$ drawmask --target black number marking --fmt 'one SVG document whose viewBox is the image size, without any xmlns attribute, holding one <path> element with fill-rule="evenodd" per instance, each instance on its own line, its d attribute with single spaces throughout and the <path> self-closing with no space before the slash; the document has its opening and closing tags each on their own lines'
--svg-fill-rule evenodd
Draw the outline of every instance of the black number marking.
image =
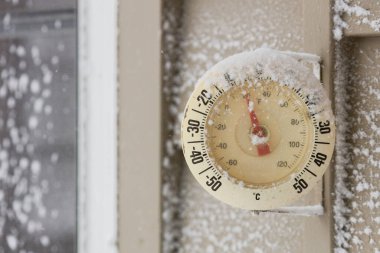
<svg viewBox="0 0 380 253">
<path fill-rule="evenodd" d="M 228 146 L 227 143 L 220 143 L 215 147 L 217 147 L 221 149 L 227 149 Z"/>
<path fill-rule="evenodd" d="M 320 166 L 324 164 L 325 160 L 327 159 L 327 155 L 326 155 L 322 153 L 317 153 L 315 159 L 314 158 L 314 163 L 320 167 Z"/>
<path fill-rule="evenodd" d="M 270 97 L 271 96 L 271 92 L 269 91 L 264 91 L 263 94 L 264 97 Z"/>
<path fill-rule="evenodd" d="M 296 193 L 301 193 L 302 191 L 308 187 L 308 186 L 307 182 L 303 179 L 299 179 L 299 180 L 296 179 L 295 181 L 297 182 L 293 184 L 293 188 L 298 192 Z"/>
<path fill-rule="evenodd" d="M 199 151 L 192 151 L 192 154 L 190 156 L 193 164 L 197 164 L 203 162 L 203 160 L 204 160 L 201 152 Z"/>
<path fill-rule="evenodd" d="M 206 180 L 206 185 L 210 187 L 213 191 L 217 191 L 222 185 L 222 182 L 219 181 L 221 177 L 220 176 L 217 178 L 214 176 L 212 176 L 207 182 Z M 207 177 L 208 179 L 208 176 Z"/>
<path fill-rule="evenodd" d="M 299 123 L 299 120 L 295 119 L 291 119 L 291 125 L 299 125 L 300 121 Z"/>
<path fill-rule="evenodd" d="M 287 167 L 288 165 L 287 161 L 278 161 L 277 163 L 277 167 Z"/>
<path fill-rule="evenodd" d="M 190 119 L 189 118 L 188 124 L 189 126 L 187 128 L 187 132 L 193 132 L 197 133 L 199 132 L 199 128 L 200 122 L 196 120 Z"/>
<path fill-rule="evenodd" d="M 222 131 L 226 129 L 227 128 L 226 124 L 219 124 L 215 127 L 219 130 L 223 130 Z"/>
<path fill-rule="evenodd" d="M 300 142 L 298 141 L 291 141 L 290 140 L 289 145 L 291 148 L 295 148 L 300 147 Z"/>
<path fill-rule="evenodd" d="M 211 97 L 212 98 L 211 94 L 209 94 L 207 90 L 202 90 L 201 93 L 202 94 L 197 97 L 197 100 L 203 103 L 203 105 L 207 105 L 210 101 Z"/>
<path fill-rule="evenodd" d="M 326 120 L 326 122 L 319 122 L 319 132 L 322 134 L 326 134 L 331 132 L 330 124 L 329 120 Z"/>
<path fill-rule="evenodd" d="M 233 159 L 230 159 L 227 163 L 231 166 L 236 166 L 238 164 L 237 160 Z"/>
</svg>

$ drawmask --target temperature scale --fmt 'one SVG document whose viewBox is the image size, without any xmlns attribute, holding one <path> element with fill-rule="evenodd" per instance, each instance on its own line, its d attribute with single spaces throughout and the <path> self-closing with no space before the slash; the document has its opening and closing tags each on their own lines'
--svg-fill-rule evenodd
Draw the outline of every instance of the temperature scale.
<svg viewBox="0 0 380 253">
<path fill-rule="evenodd" d="M 327 168 L 333 153 L 335 138 L 335 128 L 333 115 L 328 97 L 321 84 L 311 69 L 306 66 L 294 55 L 268 49 L 260 49 L 255 51 L 232 56 L 215 65 L 199 80 L 187 104 L 182 124 L 182 145 L 185 158 L 190 170 L 202 187 L 219 200 L 235 207 L 251 210 L 268 210 L 285 206 L 296 200 L 311 190 L 322 177 Z"/>
</svg>

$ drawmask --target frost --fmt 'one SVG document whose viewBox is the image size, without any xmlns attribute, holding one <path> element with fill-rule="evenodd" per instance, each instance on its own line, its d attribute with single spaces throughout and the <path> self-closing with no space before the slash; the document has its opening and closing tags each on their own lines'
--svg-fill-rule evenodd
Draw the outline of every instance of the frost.
<svg viewBox="0 0 380 253">
<path fill-rule="evenodd" d="M 254 111 L 254 102 L 250 100 L 248 106 L 249 113 L 250 112 Z"/>
<path fill-rule="evenodd" d="M 32 115 L 29 119 L 28 125 L 30 129 L 35 129 L 38 125 L 38 121 L 37 117 L 33 116 Z"/>
<path fill-rule="evenodd" d="M 50 84 L 52 80 L 52 76 L 53 76 L 51 71 L 46 65 L 42 65 L 41 68 L 41 69 L 43 73 L 43 77 L 42 79 L 44 84 Z"/>
<path fill-rule="evenodd" d="M 40 89 L 40 84 L 38 80 L 32 80 L 30 86 L 31 91 L 36 94 L 39 93 L 41 88 Z"/>
<path fill-rule="evenodd" d="M 298 60 L 299 55 L 289 52 L 283 52 L 267 48 L 260 48 L 253 51 L 249 51 L 233 55 L 221 61 L 208 70 L 200 79 L 198 83 L 204 85 L 208 88 L 215 84 L 226 91 L 232 87 L 231 82 L 234 85 L 242 85 L 248 80 L 254 85 L 272 80 L 277 82 L 281 85 L 287 85 L 308 95 L 310 112 L 315 114 L 316 118 L 323 114 L 327 118 L 333 121 L 333 115 L 331 110 L 325 109 L 330 107 L 330 101 L 326 92 L 318 79 L 305 63 Z M 302 54 L 302 57 L 307 58 L 314 62 L 318 61 L 319 57 L 308 54 Z M 251 103 L 250 108 L 255 107 Z"/>
<path fill-rule="evenodd" d="M 51 158 L 50 158 L 52 163 L 54 164 L 57 163 L 57 162 L 59 158 L 59 154 L 57 153 L 53 153 L 52 155 L 51 153 Z"/>
<path fill-rule="evenodd" d="M 41 169 L 41 165 L 39 161 L 34 160 L 33 162 L 32 160 L 31 166 L 31 170 L 34 175 L 39 175 Z"/>
<path fill-rule="evenodd" d="M 6 13 L 4 16 L 2 21 L 4 29 L 9 29 L 11 21 L 11 15 L 10 13 Z"/>
<path fill-rule="evenodd" d="M 371 21 L 368 17 L 373 15 L 367 10 L 358 5 L 350 5 L 351 0 L 335 0 L 334 9 L 334 15 L 333 19 L 334 25 L 333 31 L 334 37 L 337 41 L 341 40 L 343 36 L 343 30 L 348 28 L 347 22 L 343 20 L 343 15 L 346 14 L 350 16 L 362 17 L 362 19 L 358 22 L 369 25 L 374 31 L 380 31 L 380 18 L 376 17 Z"/>
<path fill-rule="evenodd" d="M 41 244 L 46 247 L 49 246 L 50 242 L 50 241 L 49 237 L 45 235 L 46 236 L 42 236 L 40 239 Z"/>
<path fill-rule="evenodd" d="M 367 227 L 364 228 L 363 232 L 367 235 L 371 235 L 372 231 L 372 229 L 367 226 Z"/>
<path fill-rule="evenodd" d="M 335 183 L 333 211 L 334 215 L 335 243 L 335 252 L 373 252 L 373 244 L 378 243 L 378 225 L 380 220 L 377 214 L 380 207 L 378 199 L 380 195 L 378 180 L 380 176 L 378 172 L 380 167 L 379 158 L 377 151 L 379 146 L 379 125 L 378 94 L 379 88 L 378 84 L 380 52 L 378 48 L 366 49 L 371 51 L 364 52 L 359 46 L 348 41 L 343 40 L 336 44 L 336 62 L 335 69 L 336 73 L 334 82 L 335 90 L 335 107 L 337 118 L 337 132 L 335 154 Z"/>
<path fill-rule="evenodd" d="M 0 247 L 0 252 L 31 252 L 29 243 L 25 243 L 26 237 L 30 233 L 37 238 L 42 238 L 41 244 L 48 245 L 46 238 L 39 235 L 44 229 L 41 218 L 47 218 L 48 210 L 44 203 L 44 196 L 49 192 L 49 183 L 40 176 L 45 167 L 39 159 L 39 146 L 45 144 L 40 133 L 39 123 L 45 122 L 46 116 L 39 121 L 40 113 L 47 111 L 49 115 L 53 109 L 46 98 L 51 95 L 51 88 L 48 84 L 53 82 L 54 73 L 50 69 L 51 63 L 42 61 L 38 46 L 32 46 L 27 43 L 23 45 L 16 40 L 10 40 L 9 44 L 3 43 L 3 54 L 0 58 L 1 67 L 0 72 L 0 101 L 4 107 L 1 113 L 0 124 L 2 135 L 0 142 L 0 232 L 4 242 Z M 58 163 L 59 153 L 53 153 L 51 161 L 47 159 L 46 163 Z M 48 128 L 42 133 L 46 136 L 50 135 Z M 27 60 L 32 56 L 32 64 Z M 42 89 L 41 83 L 46 84 Z M 54 60 L 59 64 L 59 59 Z M 52 122 L 48 118 L 46 122 Z"/>
<path fill-rule="evenodd" d="M 33 108 L 36 113 L 41 113 L 43 109 L 44 101 L 43 99 L 39 98 L 38 98 L 34 101 Z"/>
<path fill-rule="evenodd" d="M 255 134 L 251 134 L 250 136 L 251 138 L 251 142 L 253 145 L 257 145 L 266 143 L 268 142 L 268 138 L 267 136 L 261 137 Z"/>
<path fill-rule="evenodd" d="M 26 55 L 26 51 L 24 47 L 22 46 L 18 46 L 17 48 L 17 52 L 16 50 L 18 56 L 20 57 L 24 57 Z"/>
<path fill-rule="evenodd" d="M 56 20 L 54 23 L 54 27 L 57 29 L 61 29 L 62 27 L 62 21 L 60 20 Z"/>
<path fill-rule="evenodd" d="M 46 33 L 50 30 L 49 29 L 47 25 L 42 25 L 41 27 L 41 31 L 42 33 Z"/>
<path fill-rule="evenodd" d="M 52 107 L 50 105 L 46 105 L 44 108 L 44 112 L 46 115 L 50 115 L 52 112 Z"/>
<path fill-rule="evenodd" d="M 18 82 L 19 86 L 19 90 L 23 93 L 24 93 L 28 90 L 27 89 L 29 82 L 29 76 L 27 74 L 23 73 L 20 77 Z"/>
<path fill-rule="evenodd" d="M 16 250 L 18 245 L 18 241 L 16 237 L 12 235 L 7 235 L 6 238 L 7 243 L 9 248 L 13 251 L 15 251 Z"/>
<path fill-rule="evenodd" d="M 54 66 L 55 65 L 59 64 L 59 57 L 58 56 L 54 56 L 51 58 L 51 62 Z"/>
</svg>

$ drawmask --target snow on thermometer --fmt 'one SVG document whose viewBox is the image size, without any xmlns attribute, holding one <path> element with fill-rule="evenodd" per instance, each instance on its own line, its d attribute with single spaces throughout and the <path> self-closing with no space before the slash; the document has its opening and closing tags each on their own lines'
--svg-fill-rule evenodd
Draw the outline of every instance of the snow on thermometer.
<svg viewBox="0 0 380 253">
<path fill-rule="evenodd" d="M 200 184 L 211 194 L 218 199 L 233 206 L 250 210 L 268 210 L 285 206 L 310 191 L 321 178 L 329 163 L 333 153 L 335 138 L 335 127 L 330 102 L 322 85 L 314 75 L 312 70 L 299 60 L 303 57 L 310 57 L 310 55 L 293 54 L 267 49 L 258 49 L 254 51 L 238 54 L 225 59 L 214 66 L 199 80 L 187 104 L 182 125 L 182 145 L 185 158 L 192 173 Z"/>
</svg>

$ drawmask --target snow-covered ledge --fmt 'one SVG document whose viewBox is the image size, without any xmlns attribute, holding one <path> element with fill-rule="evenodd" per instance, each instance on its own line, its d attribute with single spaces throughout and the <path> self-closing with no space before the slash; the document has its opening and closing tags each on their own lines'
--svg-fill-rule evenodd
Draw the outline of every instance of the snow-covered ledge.
<svg viewBox="0 0 380 253">
<path fill-rule="evenodd" d="M 112 253 L 117 252 L 117 0 L 79 0 L 78 11 L 78 22 L 79 26 L 78 33 L 78 58 L 79 62 L 78 75 L 79 108 L 78 129 L 79 160 L 78 167 L 78 200 L 78 253 Z"/>
</svg>

